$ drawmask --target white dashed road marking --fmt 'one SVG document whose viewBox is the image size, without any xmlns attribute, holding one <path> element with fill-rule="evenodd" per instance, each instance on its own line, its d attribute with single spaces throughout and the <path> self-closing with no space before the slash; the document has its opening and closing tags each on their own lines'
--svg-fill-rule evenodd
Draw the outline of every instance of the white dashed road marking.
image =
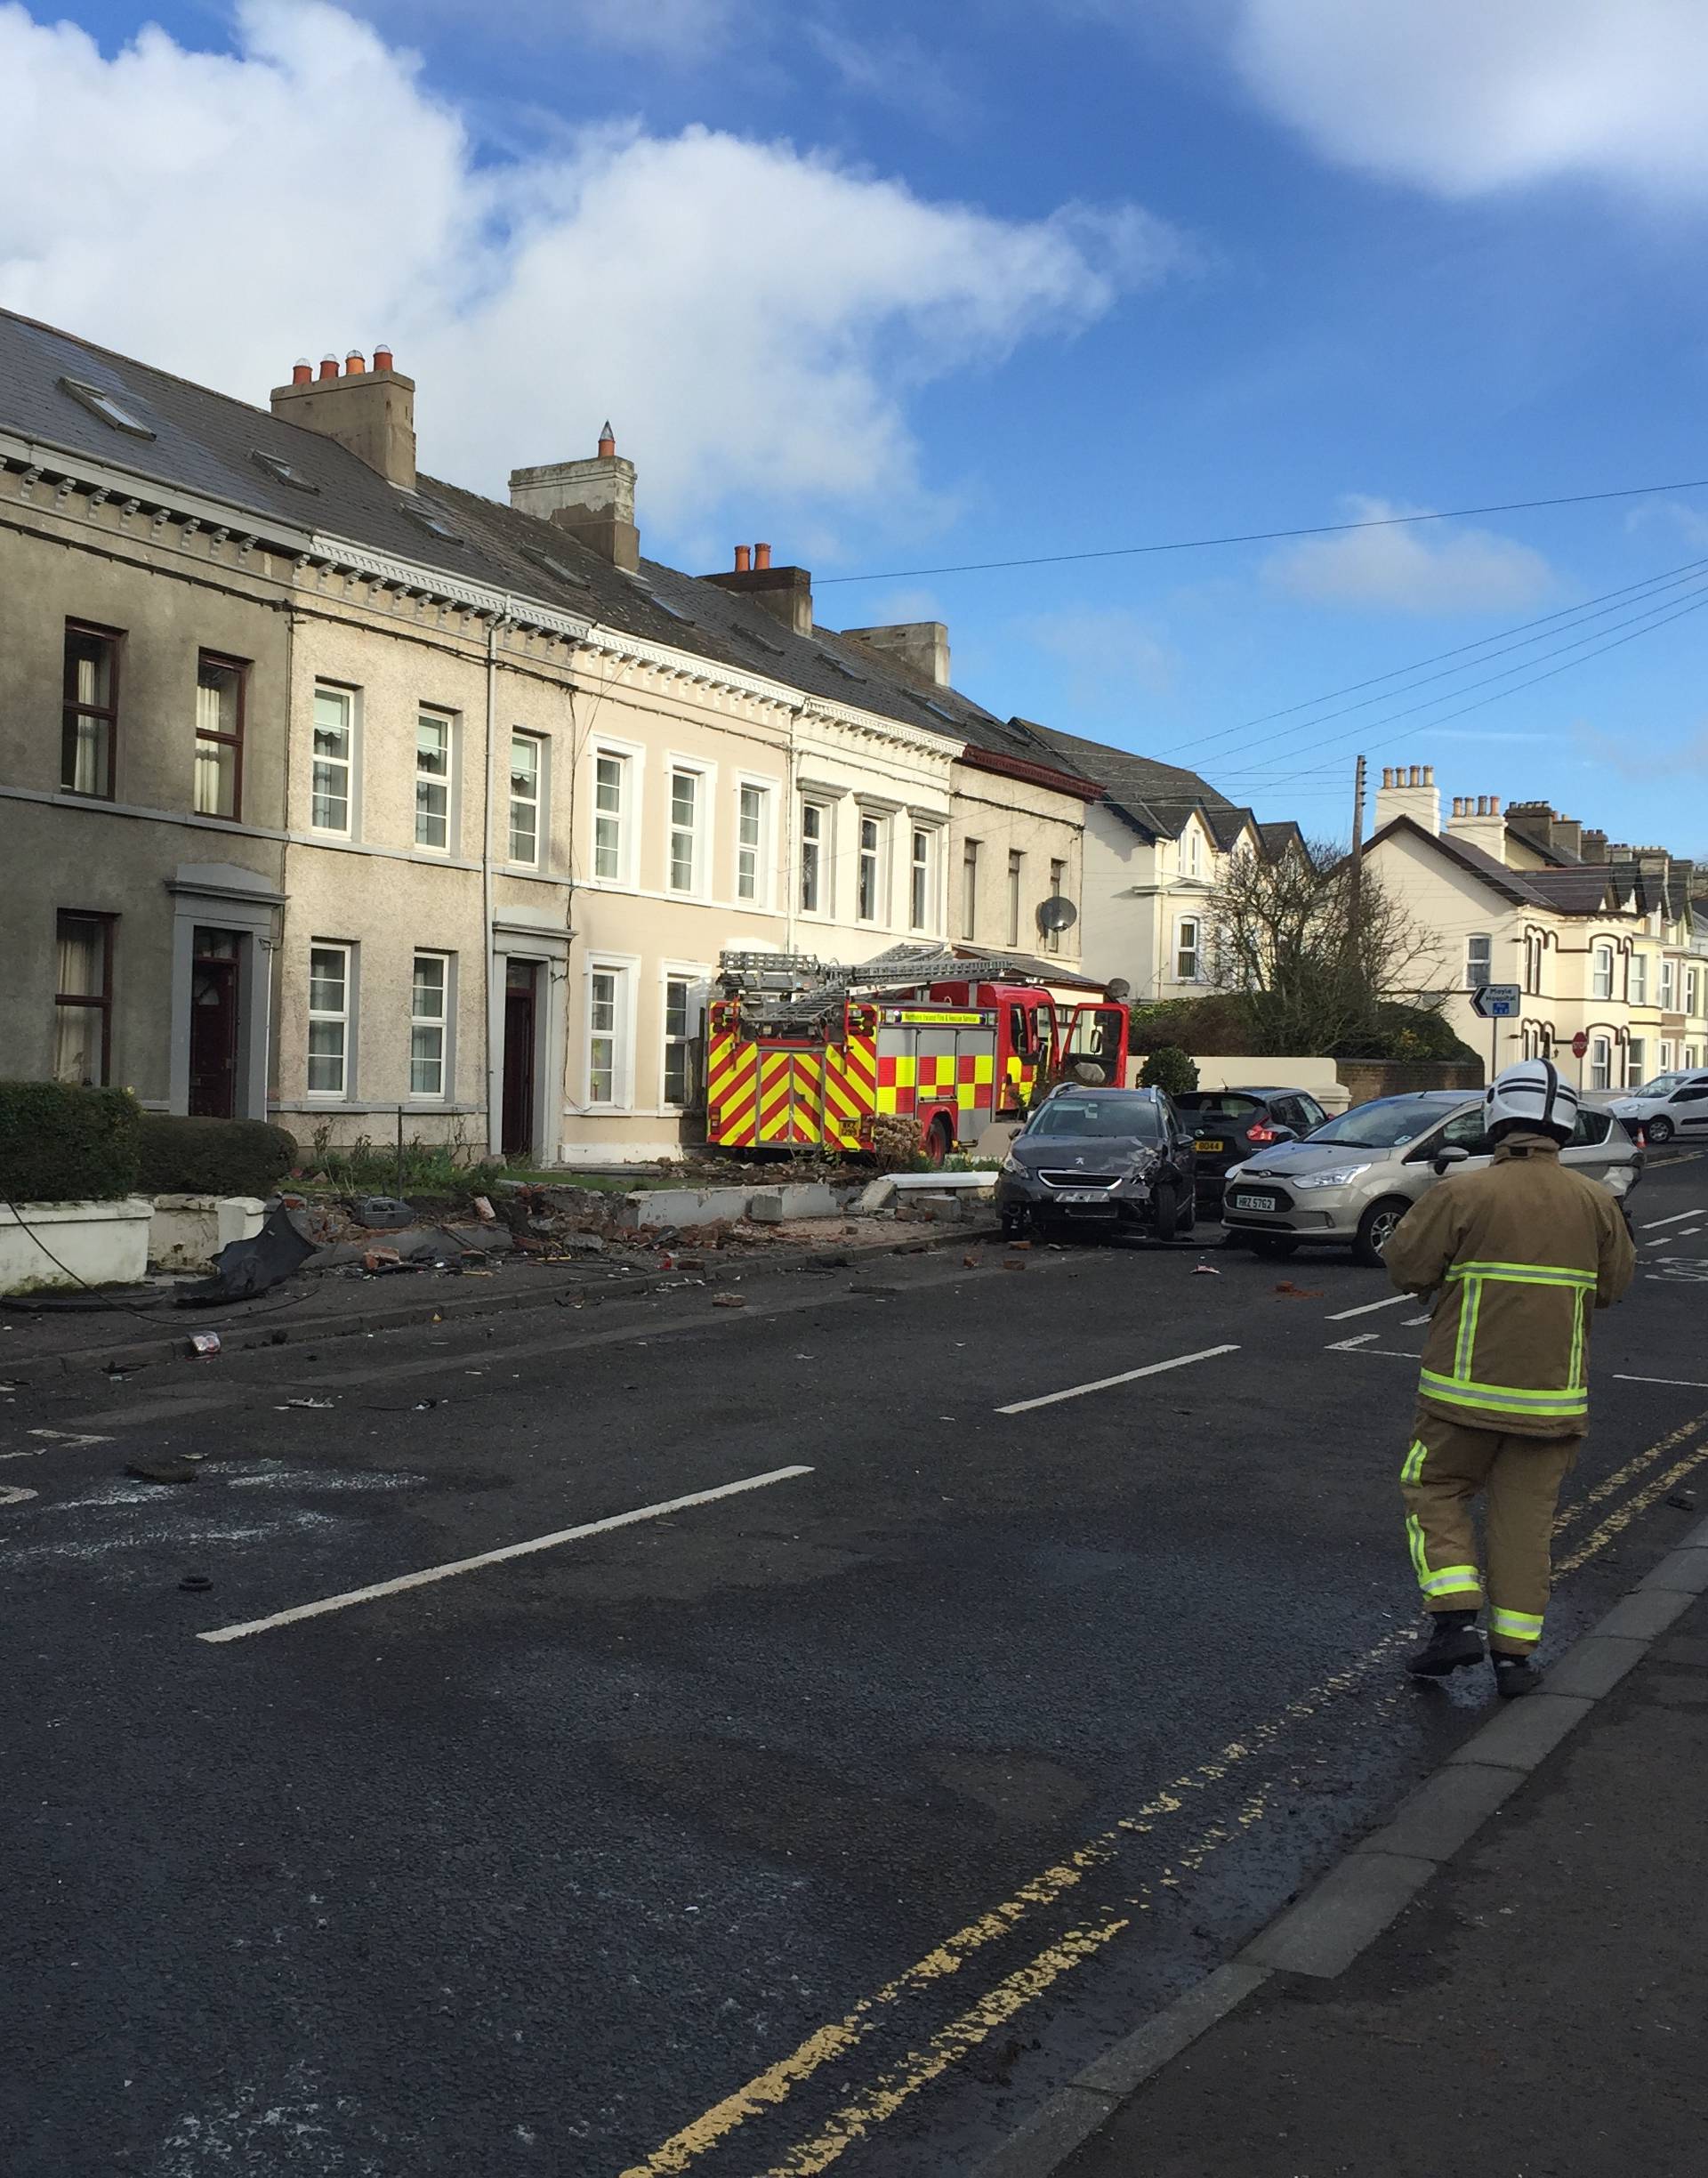
<svg viewBox="0 0 1708 2178">
<path fill-rule="evenodd" d="M 1697 1210 L 1691 1210 L 1658 1220 L 1646 1222 L 1642 1230 L 1648 1232 L 1668 1225 L 1681 1223 L 1703 1214 Z"/>
<path fill-rule="evenodd" d="M 1237 1344 L 1221 1344 L 1047 1394 L 999 1407 L 995 1411 L 1005 1416 L 1012 1416 L 1143 1378 L 1239 1351 Z"/>
<path fill-rule="evenodd" d="M 196 1637 L 209 1643 L 222 1643 L 400 1593 L 529 1554 L 811 1473 L 810 1466 L 794 1464 L 436 1566 L 270 1614 L 262 1617 L 203 1632 Z"/>
<path fill-rule="evenodd" d="M 1380 1301 L 1365 1304 L 1332 1314 L 1325 1319 L 1332 1322 L 1347 1320 L 1398 1305 L 1408 1304 L 1415 1298 L 1409 1295 L 1399 1295 Z"/>
<path fill-rule="evenodd" d="M 38 1427 L 27 1432 L 32 1438 L 46 1440 L 0 1454 L 0 1460 L 9 1460 L 29 1456 L 37 1456 L 52 1448 L 76 1450 L 113 1441 L 112 1438 L 96 1434 L 62 1432 Z"/>
</svg>

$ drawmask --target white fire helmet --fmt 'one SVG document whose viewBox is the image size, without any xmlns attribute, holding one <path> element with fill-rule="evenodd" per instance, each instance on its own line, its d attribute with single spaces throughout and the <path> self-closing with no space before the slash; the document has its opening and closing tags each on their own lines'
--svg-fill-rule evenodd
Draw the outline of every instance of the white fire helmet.
<svg viewBox="0 0 1708 2178">
<path fill-rule="evenodd" d="M 1484 1101 L 1485 1119 L 1490 1132 L 1502 1124 L 1515 1125 L 1551 1135 L 1562 1144 L 1570 1139 L 1579 1106 L 1578 1093 L 1550 1060 L 1532 1058 L 1504 1069 L 1486 1090 Z"/>
</svg>

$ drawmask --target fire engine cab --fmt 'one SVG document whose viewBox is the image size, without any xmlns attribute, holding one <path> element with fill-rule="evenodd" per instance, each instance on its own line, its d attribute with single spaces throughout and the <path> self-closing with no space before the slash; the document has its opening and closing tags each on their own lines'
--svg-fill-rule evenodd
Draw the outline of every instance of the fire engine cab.
<svg viewBox="0 0 1708 2178">
<path fill-rule="evenodd" d="M 1023 1117 L 1040 1079 L 1062 1077 L 1124 1085 L 1129 1057 L 1129 1017 L 1123 985 L 1112 984 L 1095 1000 L 1022 970 L 1011 956 L 964 957 L 935 948 L 902 946 L 854 970 L 800 955 L 729 951 L 720 963 L 720 997 L 709 1006 L 705 1059 L 707 1141 L 712 1145 L 748 1150 L 809 1145 L 854 1153 L 873 1147 L 876 1120 L 888 1114 L 914 1120 L 922 1148 L 937 1162 L 958 1147 L 971 1147 L 990 1123 Z"/>
</svg>

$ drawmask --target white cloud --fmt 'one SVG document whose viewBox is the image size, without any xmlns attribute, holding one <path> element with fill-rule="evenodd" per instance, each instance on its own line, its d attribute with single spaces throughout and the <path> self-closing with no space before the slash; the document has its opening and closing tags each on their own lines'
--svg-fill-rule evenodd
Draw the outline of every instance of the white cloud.
<svg viewBox="0 0 1708 2178">
<path fill-rule="evenodd" d="M 1456 197 L 1579 175 L 1663 197 L 1708 197 L 1708 7 L 1700 0 L 1241 0 L 1229 33 L 1236 67 L 1261 102 L 1334 161 Z"/>
<path fill-rule="evenodd" d="M 643 517 L 695 522 L 740 493 L 745 514 L 831 503 L 911 512 L 921 491 L 906 401 L 924 381 L 995 361 L 1025 338 L 1072 335 L 1172 262 L 1172 235 L 1141 212 L 1066 206 L 1042 221 L 1003 221 L 794 148 L 696 128 L 665 139 L 630 124 L 585 131 L 545 153 L 481 162 L 457 113 L 423 87 L 414 59 L 320 0 L 241 0 L 236 54 L 191 53 L 153 28 L 109 60 L 75 25 L 37 26 L 21 6 L 0 6 L 0 82 L 6 84 L 9 126 L 0 136 L 0 302 L 254 399 L 281 380 L 294 356 L 389 341 L 419 385 L 417 421 L 425 467 L 485 488 L 501 488 L 510 467 L 586 451 L 607 414 L 642 471 Z"/>
<path fill-rule="evenodd" d="M 1262 571 L 1266 584 L 1285 594 L 1317 604 L 1424 615 L 1504 612 L 1527 606 L 1551 593 L 1556 579 L 1545 559 L 1531 548 L 1486 529 L 1431 526 L 1366 528 L 1294 543 L 1269 556 Z M 1374 522 L 1418 511 L 1372 497 L 1351 496 L 1345 502 L 1347 520 Z"/>
<path fill-rule="evenodd" d="M 1180 663 L 1176 653 L 1136 615 L 1121 608 L 1068 608 L 1031 616 L 1022 623 L 1023 632 L 1043 650 L 1066 667 L 1065 688 L 1068 702 L 1077 709 L 1108 712 L 1128 706 L 1136 692 L 1162 694 L 1172 684 Z"/>
</svg>

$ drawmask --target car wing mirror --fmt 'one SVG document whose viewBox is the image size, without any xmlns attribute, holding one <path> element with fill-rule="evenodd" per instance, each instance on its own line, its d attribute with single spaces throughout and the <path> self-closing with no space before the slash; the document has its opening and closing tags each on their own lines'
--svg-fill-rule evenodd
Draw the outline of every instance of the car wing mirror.
<svg viewBox="0 0 1708 2178">
<path fill-rule="evenodd" d="M 1445 1145 L 1435 1152 L 1432 1161 L 1432 1169 L 1438 1176 L 1444 1174 L 1454 1166 L 1470 1160 L 1470 1152 L 1465 1148 L 1456 1145 Z"/>
</svg>

